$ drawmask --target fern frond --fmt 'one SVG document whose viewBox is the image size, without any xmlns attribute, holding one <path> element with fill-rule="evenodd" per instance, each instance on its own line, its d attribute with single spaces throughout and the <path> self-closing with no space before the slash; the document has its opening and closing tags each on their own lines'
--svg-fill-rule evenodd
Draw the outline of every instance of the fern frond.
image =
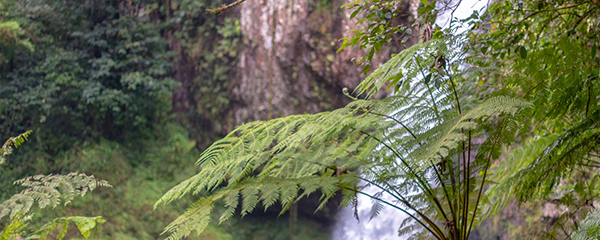
<svg viewBox="0 0 600 240">
<path fill-rule="evenodd" d="M 166 193 L 155 205 L 168 203 L 189 193 L 197 193 L 203 190 L 213 190 L 225 181 L 231 186 L 258 169 L 262 170 L 260 176 L 280 177 L 284 176 L 293 177 L 309 176 L 320 172 L 332 162 L 314 161 L 305 160 L 334 154 L 347 155 L 349 151 L 357 152 L 356 149 L 372 147 L 376 145 L 373 140 L 361 141 L 362 130 L 371 131 L 383 126 L 377 120 L 381 117 L 366 114 L 356 117 L 360 112 L 356 109 L 349 107 L 330 112 L 326 112 L 312 115 L 300 115 L 280 118 L 265 122 L 255 122 L 240 126 L 226 137 L 216 142 L 205 151 L 197 162 L 201 169 L 197 175 L 181 183 Z M 327 160 L 334 161 L 334 157 Z M 354 164 L 348 161 L 348 165 Z"/>
<path fill-rule="evenodd" d="M 69 216 L 71 217 L 58 218 L 54 219 L 40 228 L 35 231 L 28 239 L 46 239 L 51 233 L 55 232 L 55 229 L 59 229 L 58 234 L 55 239 L 62 240 L 66 235 L 69 223 L 75 223 L 82 236 L 86 239 L 93 235 L 93 231 L 98 229 L 99 225 L 105 222 L 105 221 L 101 216 L 95 217 Z M 60 226 L 63 228 L 56 228 Z"/>
<path fill-rule="evenodd" d="M 571 239 L 576 240 L 600 239 L 600 209 L 592 209 L 588 214 L 585 219 L 578 224 L 578 229 L 571 234 Z"/>
<path fill-rule="evenodd" d="M 397 54 L 381 66 L 379 67 L 363 81 L 359 85 L 355 93 L 359 96 L 366 93 L 367 99 L 374 95 L 383 87 L 385 83 L 391 79 L 397 79 L 397 81 L 404 77 L 402 74 L 402 68 L 405 68 L 408 62 L 416 55 L 420 52 L 423 52 L 426 48 L 437 44 L 441 44 L 440 41 L 430 41 L 428 42 L 416 44 L 408 48 Z M 415 76 L 409 76 L 405 78 L 410 79 Z"/>
<path fill-rule="evenodd" d="M 534 140 L 522 146 L 512 150 L 510 152 L 506 157 L 495 166 L 493 166 L 490 173 L 490 179 L 496 183 L 490 186 L 485 195 L 489 197 L 490 203 L 484 206 L 484 212 L 488 212 L 489 215 L 492 215 L 503 209 L 513 196 L 516 189 L 516 185 L 514 181 L 518 172 L 526 168 L 545 150 L 561 135 L 557 134 L 550 134 L 545 136 L 541 136 Z"/>
<path fill-rule="evenodd" d="M 218 190 L 208 198 L 202 198 L 183 215 L 165 229 L 172 239 L 187 235 L 194 231 L 202 231 L 210 217 L 210 212 L 215 201 L 225 201 L 226 209 L 218 221 L 223 222 L 233 215 L 238 206 L 243 216 L 250 212 L 262 201 L 266 208 L 279 201 L 285 209 L 298 199 L 317 191 L 322 192 L 321 207 L 343 186 L 354 189 L 357 181 L 364 178 L 351 172 L 338 176 L 333 169 L 338 168 L 351 169 L 362 168 L 364 177 L 378 183 L 388 183 L 383 189 L 395 196 L 404 195 L 413 205 L 399 202 L 400 206 L 414 208 L 425 211 L 429 196 L 408 194 L 422 187 L 433 189 L 429 184 L 435 178 L 427 177 L 418 181 L 419 176 L 431 176 L 429 168 L 447 156 L 440 152 L 457 148 L 459 142 L 465 140 L 465 131 L 475 129 L 474 121 L 482 122 L 493 116 L 514 114 L 521 109 L 529 106 L 527 102 L 505 97 L 493 98 L 451 120 L 443 120 L 443 131 L 435 127 L 422 133 L 417 133 L 417 138 L 413 139 L 404 128 L 399 128 L 395 121 L 391 120 L 398 98 L 391 97 L 385 100 L 358 100 L 341 109 L 313 115 L 302 115 L 243 125 L 226 137 L 207 149 L 198 162 L 201 168 L 200 172 L 171 189 L 155 205 L 165 204 L 189 193 L 197 194 L 202 191 Z M 389 150 L 398 147 L 409 142 L 414 148 L 405 150 L 406 163 L 397 164 L 398 152 Z M 377 146 L 388 141 L 395 147 L 377 149 Z M 428 136 L 439 141 L 420 144 Z M 372 214 L 376 216 L 381 207 L 377 203 Z M 421 149 L 434 149 L 434 151 L 417 154 Z M 239 207 L 237 199 L 240 195 L 242 199 Z M 225 182 L 227 187 L 218 189 Z M 398 179 L 408 179 L 401 183 Z M 396 139 L 390 135 L 401 136 Z M 378 139 L 389 139 L 383 142 Z"/>
<path fill-rule="evenodd" d="M 566 176 L 575 165 L 585 160 L 585 155 L 591 152 L 597 151 L 600 147 L 600 111 L 596 111 L 581 122 L 559 136 L 538 155 L 532 155 L 533 159 L 529 165 L 516 173 L 511 181 L 515 186 L 515 194 L 518 200 L 523 201 L 529 199 L 546 195 L 558 180 Z"/>
<path fill-rule="evenodd" d="M 3 145 L 0 149 L 0 165 L 4 163 L 6 159 L 6 156 L 10 155 L 12 153 L 13 147 L 17 148 L 26 141 L 28 137 L 32 132 L 33 131 L 29 130 L 15 137 L 10 137 Z"/>
<path fill-rule="evenodd" d="M 476 123 L 491 117 L 502 115 L 515 115 L 518 111 L 532 106 L 529 102 L 504 96 L 490 98 L 466 112 L 460 118 L 450 119 L 446 120 L 444 123 L 433 128 L 428 132 L 424 133 L 427 137 L 428 141 L 423 141 L 414 153 L 417 153 L 412 157 L 416 159 L 422 159 L 421 168 L 426 168 L 439 163 L 439 162 L 450 154 L 450 150 L 455 149 L 468 138 L 467 134 L 469 130 L 475 130 L 477 125 Z"/>
<path fill-rule="evenodd" d="M 599 143 L 600 137 L 600 130 L 598 122 L 600 115 L 597 111 L 564 132 L 556 133 L 549 133 L 543 136 L 539 136 L 519 148 L 514 149 L 496 166 L 492 170 L 492 180 L 496 182 L 491 185 L 486 194 L 489 198 L 489 202 L 484 206 L 483 211 L 488 215 L 494 214 L 503 208 L 511 198 L 516 198 L 520 203 L 522 202 L 546 197 L 555 190 L 561 180 L 569 176 L 578 165 L 586 165 L 586 155 L 592 152 L 597 152 L 600 147 Z"/>
<path fill-rule="evenodd" d="M 193 230 L 200 233 L 207 227 L 210 219 L 210 215 L 212 211 L 214 205 L 214 200 L 211 196 L 207 198 L 201 198 L 191 205 L 186 212 L 176 219 L 170 224 L 166 227 L 162 234 L 169 233 L 168 240 L 178 240 L 190 235 Z"/>
<path fill-rule="evenodd" d="M 359 84 L 354 93 L 358 95 L 366 94 L 366 98 L 368 99 L 377 93 L 386 83 L 390 84 L 388 88 L 395 87 L 397 94 L 403 95 L 411 89 L 414 81 L 415 82 L 431 76 L 430 71 L 435 68 L 440 67 L 436 62 L 440 56 L 445 56 L 445 58 L 459 61 L 458 52 L 453 50 L 460 47 L 462 40 L 457 37 L 449 39 L 441 39 L 415 44 L 395 55 L 389 60 L 375 70 Z"/>
<path fill-rule="evenodd" d="M 373 201 L 373 205 L 371 208 L 369 216 L 369 220 L 371 220 L 379 215 L 384 208 L 384 206 L 380 201 L 374 200 Z M 376 197 L 380 197 L 381 194 L 377 195 L 374 196 Z"/>
<path fill-rule="evenodd" d="M 0 204 L 0 219 L 6 216 L 13 218 L 18 214 L 24 215 L 28 213 L 36 201 L 40 208 L 44 208 L 48 206 L 55 207 L 63 202 L 66 206 L 75 196 L 83 196 L 87 191 L 91 191 L 98 187 L 112 187 L 105 180 L 97 180 L 92 176 L 88 176 L 84 174 L 71 173 L 67 175 L 39 175 L 15 181 L 15 184 L 19 184 L 27 188 L 20 193 L 13 195 L 11 198 Z"/>
<path fill-rule="evenodd" d="M 352 186 L 356 184 L 355 177 L 344 178 L 336 177 L 332 177 L 330 171 L 321 176 L 310 176 L 302 178 L 293 179 L 289 178 L 277 178 L 265 177 L 265 179 L 259 180 L 252 178 L 248 178 L 241 181 L 236 186 L 229 186 L 219 190 L 210 196 L 201 198 L 189 207 L 187 211 L 166 227 L 163 234 L 169 233 L 168 239 L 180 239 L 191 234 L 194 231 L 201 233 L 206 227 L 211 219 L 211 215 L 215 202 L 221 200 L 225 201 L 226 211 L 220 216 L 220 223 L 230 218 L 238 207 L 241 207 L 242 216 L 250 212 L 262 201 L 264 206 L 270 206 L 276 201 L 282 203 L 285 210 L 298 199 L 298 193 L 300 189 L 306 192 L 321 190 L 322 194 L 321 200 L 323 204 L 318 208 L 322 208 L 327 201 L 335 195 L 340 186 Z M 241 206 L 238 200 L 240 195 L 242 196 Z M 314 189 L 305 188 L 305 186 L 309 186 Z"/>
<path fill-rule="evenodd" d="M 8 222 L 0 232 L 0 239 L 5 240 L 10 239 L 10 240 L 14 239 L 18 239 L 17 237 L 23 236 L 26 232 L 26 228 L 28 227 L 28 222 L 31 218 L 30 214 L 25 216 L 18 214 L 17 214 Z"/>
</svg>

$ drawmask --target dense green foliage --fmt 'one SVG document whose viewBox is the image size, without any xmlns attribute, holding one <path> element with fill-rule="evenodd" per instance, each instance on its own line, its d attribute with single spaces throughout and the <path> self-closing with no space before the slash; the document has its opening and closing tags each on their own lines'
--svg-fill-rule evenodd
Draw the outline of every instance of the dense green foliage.
<svg viewBox="0 0 600 240">
<path fill-rule="evenodd" d="M 148 126 L 154 122 L 164 110 L 173 82 L 166 77 L 170 66 L 167 58 L 166 41 L 159 35 L 161 26 L 153 22 L 150 15 L 153 11 L 151 3 L 143 9 L 134 5 L 114 4 L 110 1 L 65 2 L 59 1 L 4 1 L 2 12 L 3 20 L 17 21 L 25 28 L 36 50 L 32 52 L 25 48 L 12 49 L 15 53 L 2 64 L 0 98 L 0 128 L 3 133 L 12 134 L 29 129 L 35 130 L 43 150 L 54 152 L 69 148 L 75 142 L 95 135 L 113 138 L 121 137 L 124 131 Z"/>
<path fill-rule="evenodd" d="M 130 133 L 147 129 L 165 120 L 165 114 L 173 103 L 175 111 L 182 111 L 190 127 L 209 126 L 217 134 L 222 132 L 229 100 L 227 92 L 232 64 L 236 60 L 240 37 L 239 22 L 233 18 L 202 14 L 205 8 L 219 5 L 213 1 L 197 1 L 167 2 L 151 0 L 123 1 L 62 1 L 40 0 L 27 2 L 6 0 L 0 6 L 0 33 L 3 43 L 0 47 L 1 56 L 0 83 L 4 86 L 0 90 L 0 130 L 7 134 L 17 134 L 31 128 L 38 134 L 32 143 L 52 155 L 72 147 L 74 142 L 102 138 L 122 140 Z M 168 97 L 177 86 L 175 79 L 190 93 L 189 99 L 202 108 L 177 109 L 178 102 L 172 103 Z"/>
<path fill-rule="evenodd" d="M 149 211 L 154 201 L 175 182 L 180 181 L 179 174 L 186 175 L 183 163 L 197 155 L 196 144 L 181 127 L 174 124 L 170 115 L 172 91 L 180 86 L 174 82 L 180 69 L 174 69 L 181 57 L 188 62 L 185 66 L 194 69 L 203 68 L 200 76 L 185 76 L 196 81 L 192 90 L 200 105 L 207 103 L 206 108 L 194 109 L 182 113 L 218 126 L 216 130 L 205 131 L 204 138 L 219 131 L 220 124 L 217 120 L 227 108 L 226 87 L 239 36 L 239 22 L 203 13 L 205 7 L 219 5 L 213 1 L 185 1 L 178 3 L 171 1 L 65 1 L 45 0 L 23 1 L 1 0 L 0 8 L 0 140 L 32 128 L 35 132 L 26 146 L 6 159 L 7 163 L 1 170 L 0 200 L 6 200 L 21 189 L 12 182 L 27 176 L 41 174 L 66 174 L 72 172 L 84 172 L 109 181 L 115 188 L 101 189 L 95 196 L 86 196 L 65 207 L 59 205 L 52 211 L 40 210 L 31 221 L 35 227 L 42 227 L 38 223 L 53 222 L 49 226 L 72 220 L 59 218 L 75 213 L 82 215 L 103 215 L 108 222 L 104 225 L 105 237 L 112 239 L 157 239 L 162 228 L 174 217 L 175 210 Z M 217 236 L 228 236 L 222 229 L 211 226 L 210 234 Z M 199 127 L 204 125 L 192 122 L 185 127 Z M 214 92 L 220 95 L 216 98 L 209 95 Z M 6 153 L 10 153 L 10 146 L 6 145 Z M 76 237 L 68 233 L 67 238 Z"/>
<path fill-rule="evenodd" d="M 521 202 L 558 198 L 561 205 L 577 208 L 563 212 L 556 225 L 569 237 L 562 224 L 579 220 L 578 209 L 593 207 L 596 192 L 593 182 L 597 175 L 600 111 L 598 101 L 600 65 L 597 51 L 600 5 L 592 0 L 572 2 L 497 1 L 483 15 L 476 11 L 466 20 L 453 20 L 449 29 L 424 36 L 424 42 L 401 52 L 366 78 L 355 93 L 370 98 L 387 84 L 397 94 L 382 100 L 356 100 L 345 108 L 313 115 L 301 115 L 243 125 L 207 149 L 197 162 L 202 170 L 165 194 L 156 204 L 168 203 L 185 195 L 205 190 L 213 192 L 210 196 L 201 198 L 165 230 L 173 240 L 188 235 L 194 230 L 201 232 L 208 223 L 214 203 L 222 199 L 230 209 L 223 213 L 220 221 L 230 218 L 240 203 L 242 216 L 253 210 L 261 201 L 266 208 L 279 201 L 286 208 L 299 199 L 320 190 L 322 205 L 339 190 L 343 190 L 346 203 L 356 204 L 355 197 L 365 186 L 376 186 L 381 192 L 368 196 L 376 200 L 372 212 L 376 215 L 384 204 L 410 215 L 399 229 L 400 234 L 411 234 L 413 239 L 467 239 L 471 231 L 487 216 L 498 213 L 512 197 Z M 394 2 L 356 1 L 348 6 L 355 8 L 352 18 L 365 10 L 364 21 L 372 22 L 345 42 L 344 47 L 354 45 L 370 49 L 366 64 L 392 33 L 406 31 L 389 23 L 396 6 Z M 441 10 L 452 11 L 456 6 L 424 1 L 420 26 L 429 26 Z M 463 33 L 453 30 L 460 25 L 471 26 L 471 30 Z M 546 237 L 557 237 L 557 226 Z M 394 202 L 383 200 L 382 195 L 394 197 Z M 366 185 L 356 185 L 361 179 Z"/>
<path fill-rule="evenodd" d="M 102 180 L 98 181 L 92 176 L 71 173 L 67 175 L 39 175 L 18 180 L 14 183 L 26 187 L 22 192 L 13 195 L 8 199 L 0 204 L 0 223 L 3 228 L 0 232 L 0 239 L 5 240 L 21 239 L 24 237 L 27 239 L 45 239 L 54 232 L 60 224 L 62 228 L 57 230 L 55 237 L 57 239 L 63 239 L 67 232 L 69 223 L 74 222 L 81 234 L 87 239 L 92 235 L 92 231 L 98 231 L 98 224 L 105 221 L 100 217 L 90 217 L 72 216 L 53 219 L 48 223 L 38 228 L 30 229 L 28 225 L 33 214 L 31 210 L 35 203 L 41 209 L 50 206 L 54 208 L 62 203 L 65 205 L 69 204 L 75 197 L 85 195 L 88 191 L 92 191 L 99 186 L 110 187 L 108 183 Z M 11 154 L 14 147 L 19 147 L 27 138 L 31 134 L 31 130 L 18 136 L 9 138 L 0 149 L 0 155 L 3 159 L 7 156 Z"/>
<path fill-rule="evenodd" d="M 344 205 L 357 206 L 357 194 L 374 198 L 373 218 L 386 206 L 410 215 L 398 230 L 415 239 L 467 239 L 478 225 L 496 227 L 507 206 L 521 206 L 527 219 L 527 228 L 516 229 L 507 224 L 489 232 L 506 232 L 511 238 L 589 238 L 598 235 L 597 203 L 600 160 L 600 83 L 600 2 L 596 0 L 541 1 L 537 0 L 508 0 L 491 2 L 485 12 L 476 10 L 465 20 L 451 18 L 447 29 L 435 27 L 436 16 L 455 11 L 455 3 L 444 1 L 420 1 L 417 19 L 406 15 L 406 1 L 361 0 L 348 2 L 345 8 L 364 25 L 341 46 L 365 49 L 365 57 L 357 56 L 365 72 L 373 71 L 352 93 L 344 92 L 354 101 L 341 109 L 309 115 L 300 115 L 244 124 L 203 151 L 195 167 L 188 167 L 198 154 L 197 145 L 202 147 L 231 127 L 229 91 L 242 38 L 239 19 L 219 2 L 204 0 L 163 1 L 151 0 L 112 1 L 0 0 L 0 131 L 5 139 L 33 128 L 35 132 L 29 145 L 6 157 L 29 136 L 29 132 L 7 140 L 0 153 L 2 187 L 0 213 L 4 235 L 75 236 L 55 229 L 74 221 L 85 238 L 103 220 L 106 239 L 157 239 L 163 227 L 172 240 L 204 230 L 200 238 L 235 239 L 269 235 L 241 221 L 224 222 L 238 212 L 245 217 L 258 208 L 280 207 L 282 214 L 307 195 L 320 195 L 320 209 L 341 191 Z M 377 69 L 370 68 L 374 55 L 390 42 L 404 42 L 419 34 L 419 43 L 398 53 Z M 115 185 L 61 206 L 57 205 L 99 183 L 83 174 L 69 172 L 86 172 Z M 290 236 L 282 223 L 263 223 L 278 232 L 269 237 L 279 240 Z M 27 218 L 34 201 L 40 206 L 57 206 L 53 211 L 37 210 L 34 218 Z M 35 174 L 39 176 L 22 180 L 28 188 L 18 195 L 14 181 Z M 370 99 L 386 87 L 393 94 L 385 99 Z M 540 207 L 552 205 L 558 214 L 546 217 Z M 101 218 L 63 217 L 72 214 L 105 216 Z M 367 186 L 380 189 L 375 195 L 362 192 Z M 211 15 L 203 12 L 208 8 L 224 15 Z M 315 6 L 329 6 L 330 1 L 317 1 Z M 191 202 L 187 212 L 178 217 L 178 212 Z M 404 17 L 411 19 L 408 24 L 396 20 Z M 57 189 L 56 180 L 67 182 Z M 232 3 L 244 7 L 243 0 Z M 296 236 L 309 239 L 322 236 Z"/>
<path fill-rule="evenodd" d="M 13 21 L 2 21 L 0 24 L 0 42 L 3 46 L 2 50 L 0 53 L 0 64 L 4 64 L 7 60 L 7 58 L 12 58 L 14 54 L 16 48 L 23 47 L 33 52 L 34 48 L 30 41 L 24 37 L 24 31 L 20 26 L 19 22 Z"/>
<path fill-rule="evenodd" d="M 596 1 L 507 1 L 493 5 L 490 9 L 489 33 L 472 37 L 482 53 L 501 60 L 484 62 L 484 66 L 503 70 L 491 72 L 483 78 L 486 83 L 502 86 L 505 93 L 531 101 L 533 106 L 532 130 L 528 137 L 513 145 L 513 149 L 495 170 L 496 180 L 501 183 L 490 188 L 489 193 L 502 204 L 491 207 L 498 209 L 509 200 L 507 196 L 515 197 L 518 202 L 538 202 L 538 206 L 551 205 L 555 209 L 561 209 L 560 214 L 545 221 L 534 221 L 529 228 L 533 228 L 541 222 L 547 226 L 540 226 L 541 231 L 522 232 L 521 238 L 541 237 L 556 238 L 566 238 L 576 229 L 586 212 L 596 207 L 591 202 L 597 201 L 598 153 L 600 147 L 598 127 L 600 107 L 598 103 L 600 88 L 600 57 L 598 53 L 600 22 L 600 4 Z"/>
<path fill-rule="evenodd" d="M 0 204 L 0 220 L 6 216 L 9 220 L 4 222 L 3 230 L 0 235 L 0 239 L 17 239 L 21 237 L 37 239 L 47 239 L 49 235 L 56 233 L 55 239 L 63 239 L 67 232 L 69 223 L 75 223 L 81 234 L 87 239 L 92 235 L 92 231 L 98 232 L 98 224 L 106 222 L 102 217 L 92 217 L 72 216 L 52 219 L 51 221 L 42 226 L 32 230 L 28 229 L 29 221 L 32 216 L 31 209 L 35 202 L 37 202 L 37 206 L 42 209 L 49 206 L 53 208 L 62 203 L 66 205 L 72 201 L 74 197 L 83 195 L 99 186 L 110 186 L 104 181 L 98 181 L 92 176 L 87 176 L 84 174 L 69 174 L 67 175 L 39 175 L 19 180 L 14 183 L 28 187 L 20 193 L 14 195 L 9 199 Z M 62 229 L 57 227 L 62 225 Z"/>
</svg>

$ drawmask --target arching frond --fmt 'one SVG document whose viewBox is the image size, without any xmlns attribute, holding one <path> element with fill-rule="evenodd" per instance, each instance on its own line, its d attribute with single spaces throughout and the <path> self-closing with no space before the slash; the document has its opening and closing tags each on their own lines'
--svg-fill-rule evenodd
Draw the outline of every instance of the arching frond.
<svg viewBox="0 0 600 240">
<path fill-rule="evenodd" d="M 503 176 L 500 181 L 502 184 L 491 189 L 490 190 L 506 193 L 507 191 L 515 196 L 519 201 L 523 201 L 547 195 L 556 183 L 570 173 L 576 164 L 585 164 L 588 158 L 584 157 L 591 152 L 597 151 L 600 147 L 600 111 L 596 111 L 583 121 L 561 134 L 556 133 L 545 136 L 525 146 L 524 148 L 513 151 L 503 164 L 512 164 L 515 168 L 513 173 L 500 173 L 499 176 Z M 511 181 L 507 181 L 502 179 L 507 177 Z"/>
<path fill-rule="evenodd" d="M 54 207 L 62 203 L 67 205 L 75 196 L 82 196 L 89 191 L 101 186 L 106 187 L 111 187 L 105 180 L 97 180 L 92 176 L 88 176 L 84 174 L 71 173 L 67 175 L 39 175 L 22 179 L 15 182 L 27 188 L 20 193 L 14 195 L 9 199 L 0 204 L 0 219 L 6 216 L 13 218 L 18 214 L 24 215 L 28 213 L 35 203 L 41 208 L 49 206 Z"/>
<path fill-rule="evenodd" d="M 501 210 L 507 204 L 509 200 L 513 198 L 518 184 L 514 182 L 516 175 L 521 171 L 530 166 L 537 156 L 541 155 L 559 136 L 559 134 L 548 134 L 550 135 L 540 137 L 520 147 L 514 149 L 501 161 L 497 165 L 492 167 L 490 179 L 496 183 L 491 185 L 486 194 L 489 198 L 489 204 L 484 207 L 486 212 L 491 215 Z"/>
<path fill-rule="evenodd" d="M 67 232 L 69 223 L 74 223 L 81 234 L 85 239 L 89 239 L 90 236 L 96 235 L 95 231 L 99 230 L 99 225 L 106 221 L 101 217 L 91 217 L 73 216 L 68 217 L 56 218 L 35 231 L 28 239 L 45 239 L 57 229 L 59 230 L 57 234 L 54 239 L 61 240 L 64 238 Z"/>
<path fill-rule="evenodd" d="M 588 214 L 584 220 L 580 222 L 577 231 L 573 232 L 570 237 L 574 240 L 581 240 L 600 239 L 600 209 L 592 209 Z"/>
<path fill-rule="evenodd" d="M 439 47 L 445 44 L 445 41 L 433 40 L 428 42 L 416 44 L 406 49 L 395 55 L 389 60 L 370 74 L 365 80 L 361 82 L 357 88 L 356 94 L 361 95 L 366 93 L 367 98 L 369 98 L 377 93 L 384 85 L 390 81 L 393 86 L 397 84 L 402 85 L 401 79 L 414 79 L 418 73 L 418 71 L 423 69 L 413 67 L 413 59 L 421 53 L 424 53 L 430 49 L 427 48 L 434 48 Z M 403 72 L 403 69 L 410 69 L 406 72 Z M 409 85 L 408 82 L 405 86 Z"/>
<path fill-rule="evenodd" d="M 12 153 L 13 147 L 18 147 L 26 141 L 28 137 L 32 132 L 33 131 L 29 130 L 15 137 L 10 137 L 3 145 L 0 149 L 0 165 L 4 163 L 6 159 L 6 156 L 10 155 Z"/>
</svg>

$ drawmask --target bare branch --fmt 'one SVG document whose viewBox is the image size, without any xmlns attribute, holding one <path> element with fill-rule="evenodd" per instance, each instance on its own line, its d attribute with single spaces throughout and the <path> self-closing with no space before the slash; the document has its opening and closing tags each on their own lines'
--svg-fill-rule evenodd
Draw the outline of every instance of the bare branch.
<svg viewBox="0 0 600 240">
<path fill-rule="evenodd" d="M 230 9 L 246 1 L 247 0 L 238 0 L 232 3 L 227 5 L 223 4 L 220 8 L 208 9 L 206 9 L 206 11 L 212 14 L 220 14 L 225 11 Z"/>
</svg>

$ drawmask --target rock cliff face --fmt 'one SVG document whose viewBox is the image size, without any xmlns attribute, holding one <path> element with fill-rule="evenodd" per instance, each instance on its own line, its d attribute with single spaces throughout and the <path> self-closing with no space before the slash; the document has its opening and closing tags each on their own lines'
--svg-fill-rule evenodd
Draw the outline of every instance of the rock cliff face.
<svg viewBox="0 0 600 240">
<path fill-rule="evenodd" d="M 187 5 L 172 6 L 173 26 L 164 36 L 171 42 L 170 49 L 174 52 L 173 77 L 181 86 L 173 92 L 173 112 L 177 114 L 178 121 L 186 125 L 201 148 L 205 147 L 240 124 L 257 120 L 264 120 L 301 113 L 313 113 L 342 107 L 350 101 L 341 92 L 343 87 L 354 88 L 365 76 L 359 73 L 361 68 L 353 63 L 351 59 L 365 54 L 362 50 L 347 48 L 336 54 L 342 43 L 339 39 L 347 37 L 351 30 L 358 30 L 357 19 L 349 19 L 350 11 L 339 8 L 349 0 L 249 0 L 221 15 L 212 15 L 198 10 L 180 15 Z M 394 19 L 395 23 L 410 24 L 416 11 L 418 0 L 412 0 L 399 7 L 410 14 L 401 14 L 405 17 Z M 390 53 L 400 52 L 401 47 L 399 42 L 381 50 L 372 63 L 372 69 L 389 58 Z M 417 41 L 414 36 L 407 46 Z"/>
<path fill-rule="evenodd" d="M 233 113 L 236 125 L 255 120 L 261 120 L 301 113 L 312 113 L 344 106 L 349 100 L 340 92 L 343 87 L 354 88 L 362 78 L 358 67 L 350 60 L 363 52 L 356 49 L 348 49 L 336 54 L 337 49 L 342 45 L 338 39 L 346 36 L 349 31 L 358 29 L 356 21 L 349 18 L 349 14 L 339 8 L 346 1 L 336 0 L 248 0 L 239 7 L 243 40 L 243 49 L 239 58 L 238 72 L 232 83 L 231 93 Z M 374 66 L 383 61 L 390 51 L 398 52 L 401 46 L 392 46 L 391 48 L 383 50 Z M 409 22 L 409 18 L 399 20 Z M 409 11 L 409 4 L 404 7 Z"/>
</svg>

